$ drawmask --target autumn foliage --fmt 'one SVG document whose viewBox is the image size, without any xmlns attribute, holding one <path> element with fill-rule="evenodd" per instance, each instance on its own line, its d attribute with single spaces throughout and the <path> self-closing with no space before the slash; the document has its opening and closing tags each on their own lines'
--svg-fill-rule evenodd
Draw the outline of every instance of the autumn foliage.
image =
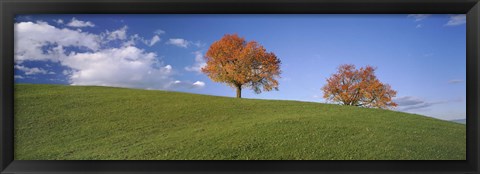
<svg viewBox="0 0 480 174">
<path fill-rule="evenodd" d="M 227 35 L 222 38 L 211 45 L 205 56 L 206 62 L 206 66 L 202 68 L 202 72 L 206 74 L 211 79 L 216 82 L 222 82 L 236 89 L 237 91 L 237 98 L 241 98 L 241 92 L 242 88 L 252 88 L 257 94 L 263 91 L 279 90 L 278 89 L 279 82 L 275 79 L 280 77 L 280 66 L 281 62 L 274 53 L 265 51 L 267 50 L 255 41 L 249 41 L 249 42 L 235 34 L 231 35 Z"/>
<path fill-rule="evenodd" d="M 368 66 L 356 69 L 354 65 L 346 64 L 338 67 L 338 72 L 327 79 L 327 84 L 322 89 L 324 93 L 324 98 L 330 101 L 347 105 L 374 108 L 382 108 L 386 109 L 391 107 L 395 107 L 398 105 L 392 101 L 392 98 L 396 96 L 396 91 L 391 89 L 390 85 L 380 82 L 375 75 L 375 68 Z"/>
</svg>

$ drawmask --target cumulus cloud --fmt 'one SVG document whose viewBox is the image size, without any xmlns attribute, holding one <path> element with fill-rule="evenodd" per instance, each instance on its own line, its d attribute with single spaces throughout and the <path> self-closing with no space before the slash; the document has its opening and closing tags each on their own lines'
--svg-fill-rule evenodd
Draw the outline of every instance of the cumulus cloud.
<svg viewBox="0 0 480 174">
<path fill-rule="evenodd" d="M 205 86 L 205 83 L 201 81 L 197 81 L 192 84 L 194 87 L 201 88 Z"/>
<path fill-rule="evenodd" d="M 152 46 L 161 40 L 159 36 L 157 35 L 153 36 L 153 37 L 150 41 L 148 45 L 151 46 Z"/>
<path fill-rule="evenodd" d="M 183 88 L 194 89 L 192 88 L 199 89 L 205 87 L 205 82 L 201 81 L 197 81 L 193 83 L 186 81 L 181 81 L 177 80 L 175 81 L 171 84 L 172 89 L 173 88 Z"/>
<path fill-rule="evenodd" d="M 80 53 L 69 55 L 69 58 L 61 62 L 64 66 L 70 67 L 73 70 L 71 75 L 70 82 L 73 85 L 87 85 L 110 86 L 138 88 L 145 88 L 164 89 L 168 88 L 169 82 L 173 80 L 171 76 L 172 74 L 172 68 L 170 65 L 162 66 L 162 63 L 157 59 L 157 55 L 153 53 L 148 53 L 141 49 L 131 46 L 107 49 L 92 53 Z"/>
<path fill-rule="evenodd" d="M 448 22 L 444 25 L 447 26 L 456 26 L 461 25 L 466 23 L 466 15 L 464 14 L 459 14 L 455 15 L 451 15 Z"/>
<path fill-rule="evenodd" d="M 159 29 L 155 31 L 154 34 L 159 35 L 161 35 L 167 33 L 163 30 Z"/>
<path fill-rule="evenodd" d="M 170 40 L 166 43 L 168 44 L 173 45 L 180 47 L 187 48 L 189 44 L 190 43 L 186 40 L 181 38 L 171 38 L 173 39 L 168 39 Z"/>
<path fill-rule="evenodd" d="M 55 74 L 54 72 L 50 72 L 46 70 L 39 68 L 36 67 L 32 68 L 27 67 L 20 65 L 15 65 L 14 68 L 24 72 L 26 76 L 27 75 L 42 74 Z"/>
<path fill-rule="evenodd" d="M 161 41 L 160 35 L 167 33 L 163 30 L 159 29 L 155 31 L 154 32 L 155 35 L 149 40 L 145 40 L 145 39 L 143 40 L 146 45 L 150 46 L 150 47 L 154 45 L 160 41 Z"/>
<path fill-rule="evenodd" d="M 132 46 L 136 45 L 137 42 L 140 42 L 150 47 L 154 45 L 160 41 L 161 41 L 161 39 L 159 35 L 155 35 L 151 38 L 153 39 L 146 39 L 142 37 L 137 34 L 135 34 L 129 37 L 131 38 L 127 41 L 122 44 L 125 46 Z"/>
<path fill-rule="evenodd" d="M 197 51 L 195 53 L 194 51 L 195 59 L 195 63 L 191 66 L 184 67 L 186 71 L 191 71 L 200 73 L 202 68 L 206 66 L 206 63 L 202 53 L 203 52 Z"/>
<path fill-rule="evenodd" d="M 176 87 L 174 76 L 175 72 L 173 67 L 161 61 L 158 55 L 153 52 L 149 52 L 135 46 L 135 44 L 128 44 L 129 41 L 135 41 L 144 39 L 138 35 L 128 36 L 126 31 L 128 27 L 124 27 L 115 31 L 98 34 L 93 34 L 79 30 L 75 30 L 66 28 L 57 28 L 44 22 L 21 22 L 15 24 L 15 55 L 16 69 L 24 71 L 26 75 L 31 74 L 46 74 L 51 73 L 38 67 L 32 68 L 28 68 L 21 64 L 25 61 L 53 61 L 58 63 L 66 69 L 61 73 L 66 76 L 68 82 L 72 85 L 86 85 L 109 86 L 150 89 L 171 89 Z M 201 88 L 205 86 L 204 82 L 198 81 L 194 83 L 181 82 L 179 87 L 197 88 Z M 105 45 L 112 39 L 117 40 L 124 43 L 117 46 Z M 154 36 L 148 43 L 153 45 L 161 39 Z"/>
<path fill-rule="evenodd" d="M 92 27 L 96 26 L 91 22 L 89 21 L 83 21 L 75 19 L 77 18 L 72 18 L 72 19 L 67 25 L 67 26 L 74 27 Z"/>
<path fill-rule="evenodd" d="M 91 51 L 99 50 L 100 46 L 100 36 L 82 32 L 78 30 L 65 29 L 60 29 L 50 25 L 45 22 L 22 22 L 14 24 L 15 52 L 15 60 L 17 63 L 26 60 L 44 60 L 59 61 L 65 53 L 64 48 L 67 47 L 75 47 Z M 43 49 L 47 46 L 53 47 L 51 49 L 45 50 Z"/>
<path fill-rule="evenodd" d="M 430 16 L 432 15 L 429 14 L 408 14 L 410 15 L 406 15 L 408 16 L 406 17 L 413 18 L 415 22 L 418 22 L 423 20 L 429 17 Z"/>
<path fill-rule="evenodd" d="M 73 73 L 72 72 L 72 71 L 67 70 L 63 70 L 62 73 L 62 74 L 67 76 Z"/>
<path fill-rule="evenodd" d="M 107 30 L 106 33 L 105 32 L 107 38 L 105 38 L 109 41 L 116 40 L 123 40 L 127 39 L 127 31 L 128 27 L 126 26 L 123 27 L 117 30 L 111 32 Z"/>
<path fill-rule="evenodd" d="M 136 34 L 129 36 L 129 40 L 128 41 L 124 41 L 123 44 L 123 46 L 135 46 L 137 41 L 143 41 L 144 39 L 137 34 Z"/>
<path fill-rule="evenodd" d="M 61 19 L 57 19 L 59 20 L 54 20 L 54 22 L 56 22 L 58 24 L 64 24 L 64 21 Z"/>
</svg>

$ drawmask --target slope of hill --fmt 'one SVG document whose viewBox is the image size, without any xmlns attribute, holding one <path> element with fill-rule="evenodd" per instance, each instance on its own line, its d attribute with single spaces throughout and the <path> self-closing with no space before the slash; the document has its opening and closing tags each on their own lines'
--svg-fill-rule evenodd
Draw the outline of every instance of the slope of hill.
<svg viewBox="0 0 480 174">
<path fill-rule="evenodd" d="M 378 109 L 373 109 L 294 101 L 284 101 L 230 98 L 173 92 L 102 87 L 19 84 L 15 86 L 15 160 L 78 160 L 117 160 L 126 159 L 133 160 L 190 159 L 282 159 L 286 160 L 303 159 L 335 160 L 354 159 L 358 160 L 373 159 L 389 160 L 394 159 L 429 159 L 462 160 L 466 159 L 466 129 L 464 125 L 411 114 Z"/>
</svg>

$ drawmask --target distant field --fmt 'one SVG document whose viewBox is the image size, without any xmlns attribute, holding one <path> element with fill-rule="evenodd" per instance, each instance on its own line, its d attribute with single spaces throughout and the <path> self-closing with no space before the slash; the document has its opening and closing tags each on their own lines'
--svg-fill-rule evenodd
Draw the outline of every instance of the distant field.
<svg viewBox="0 0 480 174">
<path fill-rule="evenodd" d="M 450 120 L 457 123 L 466 124 L 466 119 L 461 119 L 457 120 Z"/>
<path fill-rule="evenodd" d="M 307 102 L 229 98 L 173 92 L 140 90 L 105 87 L 91 87 L 19 84 L 15 86 L 15 160 L 123 160 L 202 159 L 272 159 L 295 160 L 299 159 L 326 160 L 411 160 L 466 160 L 466 125 L 410 114 L 378 109 L 372 109 Z"/>
</svg>

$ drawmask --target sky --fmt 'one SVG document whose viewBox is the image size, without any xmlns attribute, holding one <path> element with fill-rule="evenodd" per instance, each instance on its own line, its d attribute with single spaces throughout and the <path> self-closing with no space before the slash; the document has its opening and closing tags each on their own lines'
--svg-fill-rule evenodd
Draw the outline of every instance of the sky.
<svg viewBox="0 0 480 174">
<path fill-rule="evenodd" d="M 390 85 L 398 93 L 394 100 L 399 106 L 393 110 L 418 114 L 445 120 L 466 119 L 466 18 L 463 14 L 451 15 L 406 14 L 390 15 L 330 15 L 322 14 L 286 15 L 165 15 L 90 15 L 80 14 L 56 15 L 17 15 L 15 21 L 15 83 L 109 86 L 186 92 L 211 95 L 235 97 L 235 89 L 221 83 L 214 82 L 199 70 L 205 65 L 204 56 L 210 45 L 226 34 L 237 34 L 248 41 L 254 40 L 265 47 L 267 51 L 275 53 L 282 63 L 279 90 L 256 94 L 247 88 L 242 91 L 242 98 L 309 101 L 325 103 L 321 89 L 326 83 L 326 79 L 336 72 L 338 66 L 342 64 L 353 64 L 358 68 L 368 65 L 376 67 L 376 74 L 379 80 Z"/>
</svg>

